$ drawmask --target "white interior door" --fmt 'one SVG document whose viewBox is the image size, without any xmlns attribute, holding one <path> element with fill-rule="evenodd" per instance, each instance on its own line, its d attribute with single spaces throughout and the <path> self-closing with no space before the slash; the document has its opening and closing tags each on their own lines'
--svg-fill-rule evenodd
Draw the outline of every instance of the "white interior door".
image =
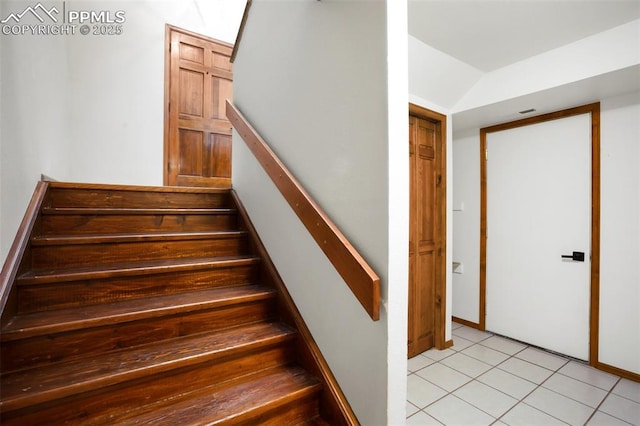
<svg viewBox="0 0 640 426">
<path fill-rule="evenodd" d="M 584 360 L 588 360 L 589 342 L 591 208 L 591 123 L 589 113 L 487 134 L 487 214 L 486 329 L 538 346 Z M 585 253 L 583 262 L 562 258 L 562 255 L 572 255 L 574 251 Z"/>
</svg>

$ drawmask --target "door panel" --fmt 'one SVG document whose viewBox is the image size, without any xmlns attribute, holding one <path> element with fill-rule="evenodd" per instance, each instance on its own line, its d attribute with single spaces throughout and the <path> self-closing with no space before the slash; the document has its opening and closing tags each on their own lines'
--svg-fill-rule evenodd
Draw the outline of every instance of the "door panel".
<svg viewBox="0 0 640 426">
<path fill-rule="evenodd" d="M 435 217 L 436 207 L 436 124 L 417 117 L 410 117 L 410 198 L 409 297 L 408 320 L 409 324 L 408 351 L 410 357 L 422 352 L 434 346 L 435 323 L 436 265 L 435 259 L 437 242 L 435 237 L 437 233 Z"/>
<path fill-rule="evenodd" d="M 589 357 L 590 256 L 591 228 L 591 127 L 590 114 L 575 116 L 487 134 L 487 184 L 486 329 L 551 350 L 585 360 Z M 561 258 L 575 251 L 585 252 L 585 262 L 578 262 Z"/>
<path fill-rule="evenodd" d="M 170 28 L 170 44 L 168 72 L 169 88 L 168 120 L 165 147 L 166 162 L 165 177 L 165 185 L 230 187 L 231 183 L 231 126 L 226 118 L 225 101 L 232 98 L 232 66 L 230 60 L 232 46 L 210 39 Z"/>
<path fill-rule="evenodd" d="M 180 136 L 179 153 L 179 175 L 196 175 L 202 168 L 202 146 L 203 132 L 181 129 L 179 132 Z"/>
<path fill-rule="evenodd" d="M 204 76 L 201 72 L 197 72 L 186 69 L 179 69 L 180 83 L 178 90 L 179 102 L 179 108 L 178 112 L 179 116 L 190 116 L 199 118 L 203 118 L 204 84 Z"/>
</svg>

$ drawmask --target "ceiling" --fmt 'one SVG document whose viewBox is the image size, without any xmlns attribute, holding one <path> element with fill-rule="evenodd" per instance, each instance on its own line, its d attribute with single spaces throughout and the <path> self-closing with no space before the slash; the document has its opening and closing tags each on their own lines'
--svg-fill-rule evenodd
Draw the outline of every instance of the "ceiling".
<svg viewBox="0 0 640 426">
<path fill-rule="evenodd" d="M 408 33 L 425 43 L 482 71 L 488 72 L 507 65 L 632 21 L 640 17 L 640 0 L 408 0 Z"/>
<path fill-rule="evenodd" d="M 486 73 L 640 18 L 640 0 L 408 0 L 409 34 L 432 47 Z M 514 120 L 523 117 L 518 111 L 534 108 L 536 115 L 590 102 L 640 89 L 640 63 L 638 65 L 612 73 L 576 82 L 572 84 L 468 110 L 455 113 L 453 122 L 454 132 L 463 132 L 485 126 Z"/>
</svg>

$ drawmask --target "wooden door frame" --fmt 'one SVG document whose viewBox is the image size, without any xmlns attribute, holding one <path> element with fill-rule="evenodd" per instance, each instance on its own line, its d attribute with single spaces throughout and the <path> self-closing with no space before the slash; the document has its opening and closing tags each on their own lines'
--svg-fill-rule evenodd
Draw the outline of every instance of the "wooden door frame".
<svg viewBox="0 0 640 426">
<path fill-rule="evenodd" d="M 446 341 L 446 298 L 447 222 L 447 162 L 446 157 L 447 151 L 446 147 L 447 119 L 446 115 L 409 103 L 409 116 L 413 116 L 433 123 L 437 126 L 440 143 L 436 148 L 437 170 L 441 176 L 440 184 L 436 190 L 436 203 L 439 207 L 436 212 L 436 222 L 440 224 L 436 238 L 437 244 L 436 248 L 440 253 L 436 262 L 435 297 L 435 317 L 434 344 L 437 349 L 445 349 L 453 345 L 452 340 Z"/>
<path fill-rule="evenodd" d="M 480 172 L 481 176 L 480 207 L 480 291 L 479 320 L 478 329 L 485 330 L 486 323 L 486 267 L 487 245 L 487 164 L 486 160 L 487 140 L 487 134 L 496 132 L 589 113 L 591 117 L 591 239 L 591 260 L 589 338 L 589 363 L 593 366 L 598 366 L 599 328 L 599 292 L 600 282 L 599 278 L 600 264 L 600 102 L 581 106 L 487 127 L 480 129 Z"/>
<path fill-rule="evenodd" d="M 170 122 L 171 80 L 171 36 L 172 32 L 178 32 L 188 36 L 203 40 L 233 49 L 234 45 L 169 24 L 165 24 L 164 67 L 164 119 L 163 138 L 164 142 L 163 151 L 163 185 L 168 187 L 170 175 L 170 139 L 171 135 Z"/>
</svg>

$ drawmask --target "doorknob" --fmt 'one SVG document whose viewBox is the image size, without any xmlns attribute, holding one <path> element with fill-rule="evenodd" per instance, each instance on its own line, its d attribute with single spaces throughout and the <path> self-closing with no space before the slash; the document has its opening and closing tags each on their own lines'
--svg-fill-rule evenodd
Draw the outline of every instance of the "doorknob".
<svg viewBox="0 0 640 426">
<path fill-rule="evenodd" d="M 562 255 L 560 256 L 564 259 L 570 259 L 574 261 L 583 262 L 584 262 L 584 256 L 585 256 L 584 252 L 579 252 L 575 251 L 571 254 L 573 255 Z"/>
</svg>

